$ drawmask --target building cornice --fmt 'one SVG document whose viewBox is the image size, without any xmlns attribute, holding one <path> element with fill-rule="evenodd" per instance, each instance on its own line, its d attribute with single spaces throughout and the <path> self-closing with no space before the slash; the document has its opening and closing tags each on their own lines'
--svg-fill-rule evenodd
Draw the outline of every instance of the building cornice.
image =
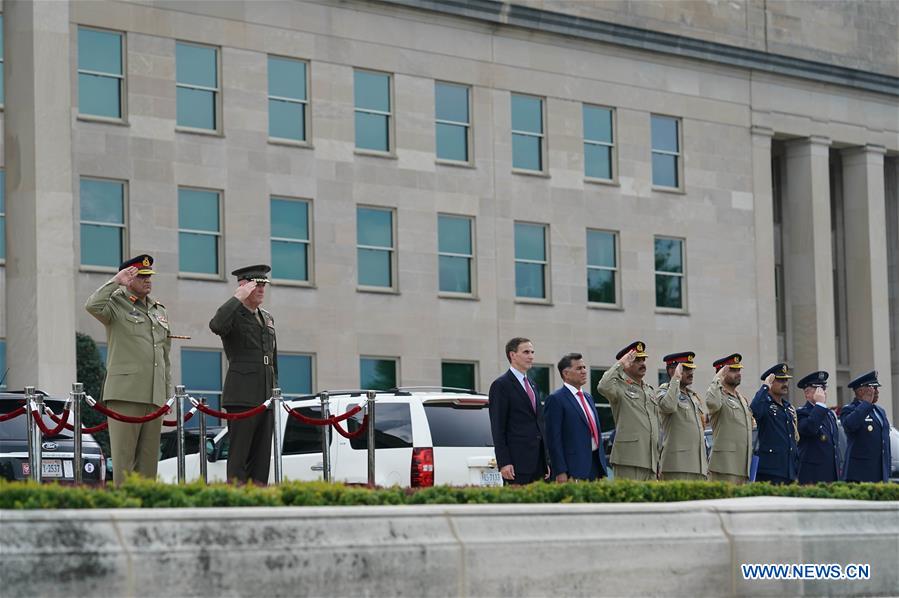
<svg viewBox="0 0 899 598">
<path fill-rule="evenodd" d="M 842 86 L 899 97 L 899 77 L 766 52 L 683 36 L 612 23 L 493 0 L 377 0 L 383 3 L 467 18 L 493 25 L 503 25 L 605 43 L 718 64 Z"/>
</svg>

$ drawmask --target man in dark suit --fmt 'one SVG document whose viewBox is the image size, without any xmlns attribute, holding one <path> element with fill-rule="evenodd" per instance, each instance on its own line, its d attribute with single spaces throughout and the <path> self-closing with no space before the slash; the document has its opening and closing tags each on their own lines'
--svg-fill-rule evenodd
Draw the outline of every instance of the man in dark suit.
<svg viewBox="0 0 899 598">
<path fill-rule="evenodd" d="M 884 410 L 876 404 L 879 398 L 879 382 L 876 369 L 853 379 L 848 385 L 855 393 L 855 400 L 842 408 L 840 418 L 847 436 L 847 446 L 845 470 L 845 481 L 866 482 L 888 482 L 891 468 L 890 423 Z"/>
<path fill-rule="evenodd" d="M 607 475 L 607 465 L 602 445 L 601 433 L 598 416 L 592 397 L 581 390 L 588 381 L 589 370 L 580 353 L 569 353 L 562 357 L 558 364 L 558 369 L 564 385 L 547 397 L 544 410 L 545 418 L 546 442 L 550 457 L 552 474 L 557 482 L 565 482 L 571 480 L 593 480 Z"/>
<path fill-rule="evenodd" d="M 243 412 L 262 404 L 271 397 L 273 388 L 277 386 L 277 348 L 273 316 L 261 307 L 271 268 L 265 264 L 239 268 L 231 273 L 237 277 L 239 285 L 234 294 L 219 308 L 209 324 L 210 330 L 221 337 L 224 350 L 228 360 L 228 368 L 222 395 L 222 405 L 231 413 Z M 268 483 L 274 425 L 273 412 L 269 409 L 248 418 L 228 421 L 230 441 L 227 469 L 228 479 L 243 483 L 249 481 L 262 485 Z"/>
<path fill-rule="evenodd" d="M 761 377 L 764 382 L 756 394 L 750 406 L 758 427 L 759 463 L 756 481 L 766 481 L 776 484 L 788 484 L 796 481 L 798 473 L 798 451 L 797 447 L 798 435 L 795 410 L 787 399 L 790 378 L 789 367 L 784 363 L 779 363 L 765 371 Z"/>
<path fill-rule="evenodd" d="M 806 404 L 797 410 L 798 428 L 800 438 L 798 446 L 800 464 L 798 478 L 800 484 L 813 484 L 819 482 L 833 482 L 839 480 L 841 467 L 840 462 L 839 437 L 835 415 L 826 405 L 826 388 L 829 375 L 826 371 L 816 371 L 804 377 L 796 385 L 804 392 Z"/>
<path fill-rule="evenodd" d="M 489 392 L 489 411 L 496 461 L 505 484 L 525 484 L 545 478 L 548 474 L 545 450 L 542 407 L 536 399 L 536 393 L 526 374 L 533 364 L 534 346 L 528 338 L 515 337 L 506 344 L 505 353 L 511 368 L 492 383 Z"/>
</svg>

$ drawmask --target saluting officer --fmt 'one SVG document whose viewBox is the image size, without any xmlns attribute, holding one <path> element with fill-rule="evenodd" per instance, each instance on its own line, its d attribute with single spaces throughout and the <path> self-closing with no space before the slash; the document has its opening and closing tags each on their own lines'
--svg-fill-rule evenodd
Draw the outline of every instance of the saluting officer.
<svg viewBox="0 0 899 598">
<path fill-rule="evenodd" d="M 717 372 L 706 393 L 706 405 L 711 417 L 713 440 L 709 462 L 710 480 L 742 484 L 749 482 L 753 446 L 752 433 L 755 423 L 747 400 L 737 388 L 742 381 L 742 357 L 738 352 L 712 362 Z"/>
<path fill-rule="evenodd" d="M 890 424 L 885 412 L 877 403 L 879 398 L 879 383 L 875 369 L 852 380 L 848 385 L 854 392 L 855 397 L 852 403 L 842 408 L 840 418 L 847 436 L 847 445 L 845 475 L 846 481 L 867 482 L 888 482 L 891 467 Z"/>
<path fill-rule="evenodd" d="M 786 398 L 788 393 L 790 376 L 787 364 L 779 363 L 765 371 L 761 377 L 764 382 L 755 396 L 750 406 L 758 427 L 759 462 L 756 481 L 769 481 L 776 484 L 784 484 L 796 481 L 798 470 L 798 452 L 797 448 L 798 434 L 795 410 Z"/>
<path fill-rule="evenodd" d="M 123 415 L 137 417 L 148 415 L 163 405 L 170 395 L 170 332 L 165 306 L 149 295 L 152 288 L 153 256 L 142 254 L 122 263 L 119 272 L 90 296 L 84 308 L 106 327 L 108 347 L 107 374 L 103 390 L 103 400 L 107 407 Z M 114 478 L 119 485 L 130 471 L 155 480 L 157 473 L 162 417 L 140 424 L 131 424 L 108 418 Z"/>
<path fill-rule="evenodd" d="M 829 374 L 825 371 L 815 371 L 798 380 L 797 387 L 803 390 L 806 401 L 805 405 L 797 410 L 799 439 L 798 448 L 800 461 L 798 479 L 800 484 L 811 484 L 819 482 L 834 482 L 841 478 L 839 439 L 836 417 L 826 404 L 826 390 Z"/>
<path fill-rule="evenodd" d="M 616 426 L 615 438 L 610 459 L 615 477 L 640 481 L 657 479 L 660 458 L 659 435 L 659 417 L 658 406 L 653 387 L 643 381 L 646 371 L 646 361 L 645 342 L 636 341 L 619 351 L 616 357 L 618 361 L 604 374 L 597 387 L 597 392 L 609 401 Z"/>
<path fill-rule="evenodd" d="M 707 412 L 704 402 L 690 387 L 693 381 L 695 366 L 693 352 L 683 352 L 666 355 L 663 359 L 671 381 L 660 385 L 657 394 L 664 442 L 661 454 L 661 480 L 706 480 L 708 472 L 708 461 L 704 438 L 704 422 Z"/>
<path fill-rule="evenodd" d="M 273 388 L 277 386 L 277 347 L 273 315 L 261 308 L 271 268 L 267 265 L 254 265 L 232 271 L 240 283 L 233 296 L 219 308 L 209 324 L 211 331 L 220 336 L 229 364 L 222 395 L 222 404 L 229 413 L 243 412 L 258 406 L 271 397 Z M 251 480 L 260 485 L 268 483 L 270 466 L 274 417 L 269 409 L 257 415 L 228 422 L 230 445 L 227 466 L 227 477 L 242 483 Z"/>
</svg>

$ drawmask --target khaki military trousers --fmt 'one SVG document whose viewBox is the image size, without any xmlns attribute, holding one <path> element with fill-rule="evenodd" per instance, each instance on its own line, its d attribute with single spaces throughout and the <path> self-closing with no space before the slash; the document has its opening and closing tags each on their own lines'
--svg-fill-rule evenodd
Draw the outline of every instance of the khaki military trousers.
<svg viewBox="0 0 899 598">
<path fill-rule="evenodd" d="M 637 481 L 653 481 L 657 479 L 656 474 L 651 469 L 639 467 L 620 465 L 611 465 L 614 475 L 614 479 L 627 479 Z"/>
<path fill-rule="evenodd" d="M 722 482 L 726 482 L 739 485 L 748 483 L 750 479 L 746 476 L 741 476 L 710 471 L 709 476 L 709 481 Z"/>
<path fill-rule="evenodd" d="M 121 484 L 129 473 L 136 472 L 142 476 L 152 479 L 156 478 L 159 458 L 160 436 L 163 417 L 141 424 L 130 424 L 108 418 L 110 440 L 113 463 L 113 479 L 117 485 Z M 118 413 L 133 417 L 145 416 L 157 410 L 159 406 L 153 404 L 114 400 L 105 402 L 105 406 Z"/>
<path fill-rule="evenodd" d="M 661 479 L 665 481 L 677 480 L 688 481 L 706 481 L 707 477 L 704 475 L 696 473 L 682 472 L 661 472 Z"/>
</svg>

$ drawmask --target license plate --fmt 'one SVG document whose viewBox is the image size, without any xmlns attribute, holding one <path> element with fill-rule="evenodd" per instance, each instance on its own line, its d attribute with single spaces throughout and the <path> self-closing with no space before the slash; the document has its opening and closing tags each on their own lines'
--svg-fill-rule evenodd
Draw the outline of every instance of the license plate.
<svg viewBox="0 0 899 598">
<path fill-rule="evenodd" d="M 41 472 L 43 477 L 52 477 L 59 478 L 63 477 L 63 469 L 62 460 L 56 459 L 44 459 L 42 462 Z"/>
<path fill-rule="evenodd" d="M 503 484 L 502 477 L 498 470 L 492 469 L 494 470 L 485 470 L 481 471 L 481 486 L 502 486 Z"/>
</svg>

